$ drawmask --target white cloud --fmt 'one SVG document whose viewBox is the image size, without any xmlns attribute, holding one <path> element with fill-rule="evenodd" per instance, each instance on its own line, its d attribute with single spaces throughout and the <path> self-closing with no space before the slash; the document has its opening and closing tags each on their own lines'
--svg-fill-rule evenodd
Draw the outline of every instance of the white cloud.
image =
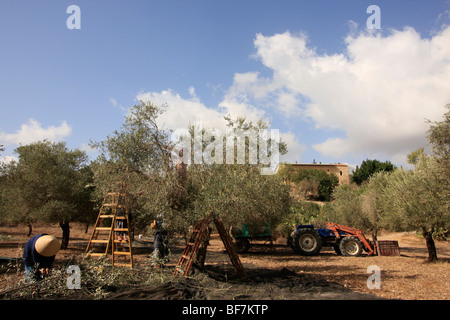
<svg viewBox="0 0 450 320">
<path fill-rule="evenodd" d="M 167 110 L 158 118 L 159 123 L 166 129 L 183 129 L 197 121 L 201 122 L 203 128 L 214 128 L 225 132 L 226 128 L 226 123 L 224 116 L 231 115 L 232 119 L 238 116 L 244 116 L 250 121 L 256 122 L 262 118 L 264 120 L 265 111 L 257 108 L 238 97 L 238 91 L 246 92 L 238 84 L 244 84 L 248 80 L 252 81 L 252 74 L 237 74 L 235 77 L 236 81 L 235 85 L 230 88 L 217 109 L 209 108 L 204 105 L 195 94 L 195 90 L 192 86 L 189 89 L 190 98 L 185 99 L 171 90 L 162 91 L 161 93 L 153 92 L 147 92 L 138 94 L 136 98 L 140 101 L 149 101 L 159 106 L 166 104 Z M 281 139 L 286 142 L 288 146 L 289 154 L 281 157 L 280 161 L 292 161 L 299 160 L 306 147 L 300 143 L 292 132 L 283 132 L 278 128 L 273 128 L 280 130 Z"/>
<path fill-rule="evenodd" d="M 24 145 L 39 141 L 46 139 L 55 142 L 63 139 L 71 134 L 72 128 L 68 125 L 66 121 L 63 121 L 60 126 L 50 126 L 46 128 L 42 127 L 41 123 L 33 119 L 29 119 L 28 123 L 22 124 L 19 130 L 14 133 L 8 133 L 0 132 L 0 141 L 6 145 L 13 144 L 19 145 L 20 144 Z"/>
<path fill-rule="evenodd" d="M 17 162 L 18 162 L 18 158 L 14 156 L 5 156 L 0 158 L 0 163 L 7 164 L 14 161 Z"/>
<path fill-rule="evenodd" d="M 203 127 L 216 128 L 225 131 L 226 123 L 223 117 L 229 115 L 233 118 L 240 116 L 244 116 L 250 121 L 256 122 L 260 119 L 264 117 L 265 112 L 245 102 L 235 99 L 234 93 L 226 94 L 224 99 L 217 108 L 210 108 L 200 101 L 195 92 L 195 88 L 190 86 L 189 90 L 190 98 L 183 98 L 177 93 L 170 89 L 160 92 L 145 92 L 138 94 L 136 98 L 143 101 L 150 101 L 158 106 L 167 104 L 167 110 L 160 116 L 159 121 L 168 129 L 187 128 L 189 124 L 193 124 L 196 121 L 203 122 Z M 230 87 L 229 92 L 234 90 Z"/>
<path fill-rule="evenodd" d="M 109 100 L 112 104 L 113 106 L 117 106 L 118 103 L 117 102 L 114 98 L 110 98 Z"/>
<path fill-rule="evenodd" d="M 386 36 L 372 32 L 361 32 L 357 35 L 353 29 L 346 40 L 347 51 L 340 54 L 319 54 L 308 46 L 308 38 L 303 34 L 295 36 L 288 32 L 271 36 L 257 35 L 255 41 L 256 52 L 254 56 L 273 72 L 272 78 L 265 78 L 256 73 L 249 73 L 236 77 L 232 89 L 235 98 L 242 103 L 250 104 L 250 97 L 277 112 L 285 118 L 297 116 L 299 120 L 305 117 L 313 120 L 317 128 L 337 129 L 346 133 L 345 137 L 333 137 L 312 146 L 324 156 L 331 156 L 337 159 L 350 155 L 364 157 L 369 155 L 399 159 L 412 150 L 426 144 L 425 133 L 428 127 L 424 119 L 439 120 L 445 110 L 444 105 L 450 102 L 450 87 L 447 82 L 450 77 L 450 26 L 428 39 L 423 38 L 413 29 L 393 30 Z"/>
<path fill-rule="evenodd" d="M 256 51 L 253 56 L 272 72 L 269 76 L 256 72 L 234 73 L 233 84 L 224 92 L 224 96 L 217 108 L 210 108 L 204 105 L 197 96 L 193 87 L 189 88 L 189 98 L 184 98 L 170 89 L 161 93 L 149 92 L 138 95 L 138 99 L 151 101 L 157 104 L 167 103 L 168 109 L 161 119 L 169 129 L 184 128 L 195 121 L 201 121 L 209 127 L 224 129 L 223 115 L 245 116 L 252 122 L 262 118 L 271 122 L 275 116 L 284 121 L 312 121 L 317 129 L 336 130 L 344 134 L 337 136 L 332 135 L 311 146 L 323 155 L 342 161 L 351 156 L 353 160 L 370 157 L 404 163 L 405 155 L 416 148 L 426 145 L 426 133 L 428 126 L 424 119 L 439 120 L 445 111 L 444 105 L 450 102 L 450 27 L 444 28 L 430 38 L 424 38 L 412 28 L 379 32 L 357 32 L 357 25 L 349 21 L 350 31 L 345 41 L 346 52 L 333 54 L 320 54 L 310 46 L 308 37 L 304 34 L 293 35 L 289 32 L 267 36 L 257 33 L 254 43 Z M 283 137 L 288 143 L 289 155 L 284 157 L 294 162 L 306 149 L 307 137 L 302 136 L 302 144 L 294 132 L 281 132 Z"/>
<path fill-rule="evenodd" d="M 88 143 L 82 143 L 80 148 L 78 149 L 85 152 L 88 154 L 91 154 L 96 153 L 97 150 L 92 148 Z"/>
<path fill-rule="evenodd" d="M 118 103 L 116 99 L 112 98 L 109 99 L 109 100 L 111 104 L 115 107 L 116 107 L 123 112 L 127 112 L 127 108 L 123 107 L 123 105 Z"/>
<path fill-rule="evenodd" d="M 195 94 L 195 90 L 192 86 L 189 90 L 190 94 L 190 98 L 185 99 L 171 89 L 160 92 L 143 92 L 137 95 L 137 99 L 144 102 L 149 101 L 159 106 L 166 105 L 167 107 L 166 111 L 158 118 L 159 123 L 166 129 L 173 129 L 186 128 L 197 120 L 208 125 L 208 127 L 220 129 L 224 127 L 225 123 L 223 119 L 224 114 L 218 110 L 206 107 L 198 98 Z"/>
<path fill-rule="evenodd" d="M 286 132 L 284 133 L 280 133 L 281 139 L 282 141 L 286 142 L 288 150 L 288 154 L 284 155 L 280 155 L 280 162 L 284 162 L 293 163 L 298 162 L 299 164 L 302 160 L 301 161 L 301 156 L 307 148 L 303 143 L 299 142 L 297 138 L 294 133 L 290 132 Z"/>
</svg>

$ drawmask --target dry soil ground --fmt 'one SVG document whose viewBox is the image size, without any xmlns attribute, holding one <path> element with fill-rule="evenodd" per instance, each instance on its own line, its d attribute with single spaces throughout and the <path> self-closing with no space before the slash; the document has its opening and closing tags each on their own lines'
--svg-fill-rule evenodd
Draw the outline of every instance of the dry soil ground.
<svg viewBox="0 0 450 320">
<path fill-rule="evenodd" d="M 411 232 L 380 235 L 379 240 L 398 240 L 401 256 L 392 257 L 382 256 L 363 256 L 355 258 L 338 256 L 331 250 L 323 250 L 318 256 L 310 257 L 299 256 L 286 246 L 284 239 L 279 239 L 274 247 L 260 243 L 254 246 L 248 253 L 239 255 L 249 277 L 245 280 L 237 279 L 229 259 L 218 236 L 212 235 L 206 258 L 206 266 L 201 281 L 194 284 L 184 283 L 168 283 L 158 287 L 127 291 L 116 290 L 109 298 L 118 299 L 182 299 L 186 298 L 215 299 L 262 299 L 289 300 L 306 299 L 310 300 L 339 299 L 379 299 L 434 300 L 450 300 L 450 242 L 436 241 L 439 260 L 436 264 L 425 262 L 427 254 L 424 240 L 417 237 Z M 23 248 L 27 238 L 27 227 L 1 226 L 0 231 L 0 257 L 21 257 Z M 85 250 L 92 228 L 86 234 L 83 225 L 73 224 L 71 228 L 71 237 L 69 248 L 58 253 L 57 260 L 61 261 L 81 255 Z M 149 266 L 152 247 L 151 235 L 144 235 L 143 239 L 135 242 L 135 254 L 136 271 Z M 5 292 L 23 278 L 23 270 L 8 269 L 4 264 L 0 266 L 0 299 L 5 299 L 6 295 L 1 296 L 1 292 Z M 379 266 L 381 273 L 381 289 L 368 289 L 367 280 L 373 273 L 367 273 L 367 268 L 373 265 Z M 183 249 L 184 240 L 179 239 L 172 249 L 172 259 L 164 270 L 171 273 Z M 58 226 L 34 226 L 33 235 L 44 232 L 60 237 L 62 232 Z"/>
</svg>

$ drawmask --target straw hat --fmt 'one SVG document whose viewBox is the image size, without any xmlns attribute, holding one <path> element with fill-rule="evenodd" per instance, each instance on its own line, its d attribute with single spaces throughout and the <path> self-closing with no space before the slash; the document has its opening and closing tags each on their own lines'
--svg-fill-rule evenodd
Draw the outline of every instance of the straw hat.
<svg viewBox="0 0 450 320">
<path fill-rule="evenodd" d="M 35 249 L 38 253 L 39 254 L 45 257 L 50 257 L 56 255 L 60 248 L 60 244 L 58 240 L 54 236 L 50 235 L 44 235 L 40 237 L 36 241 L 35 245 Z"/>
</svg>

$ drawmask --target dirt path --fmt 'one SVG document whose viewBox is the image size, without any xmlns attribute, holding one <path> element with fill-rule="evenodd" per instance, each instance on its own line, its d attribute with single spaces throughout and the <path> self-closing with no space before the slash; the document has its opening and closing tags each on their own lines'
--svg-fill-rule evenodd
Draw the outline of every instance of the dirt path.
<svg viewBox="0 0 450 320">
<path fill-rule="evenodd" d="M 273 249 L 266 245 L 256 245 L 246 254 L 239 255 L 241 260 L 249 275 L 246 281 L 235 279 L 233 270 L 228 257 L 218 236 L 213 234 L 206 258 L 206 273 L 199 283 L 204 287 L 217 288 L 221 290 L 203 290 L 200 298 L 217 299 L 369 299 L 375 298 L 417 300 L 450 300 L 450 244 L 446 242 L 436 241 L 439 262 L 431 264 L 424 262 L 427 254 L 424 241 L 416 237 L 411 233 L 397 233 L 380 236 L 378 240 L 399 240 L 401 256 L 395 257 L 364 256 L 355 258 L 338 256 L 332 251 L 323 250 L 320 255 L 313 257 L 304 257 L 300 256 L 284 245 L 283 239 Z M 26 228 L 0 227 L 0 257 L 20 257 L 26 239 Z M 69 249 L 58 252 L 58 259 L 63 260 L 83 253 L 90 235 L 84 232 L 84 226 L 74 224 L 71 229 L 71 238 Z M 136 244 L 135 262 L 138 269 L 148 266 L 151 249 L 151 241 Z M 7 288 L 23 276 L 21 272 L 8 271 L 3 266 L 0 270 L 0 289 Z M 371 273 L 367 273 L 367 268 L 373 265 L 378 266 L 381 273 L 381 289 L 371 289 L 367 288 L 367 280 Z M 167 285 L 166 289 L 147 288 L 141 292 L 157 293 L 161 296 L 161 291 L 168 290 L 173 293 L 185 292 L 186 288 L 182 289 Z M 56 226 L 48 228 L 36 226 L 33 234 L 44 232 L 51 233 L 59 237 L 62 231 Z M 183 248 L 181 239 L 173 251 L 173 257 L 168 266 L 168 271 L 175 264 Z"/>
<path fill-rule="evenodd" d="M 345 257 L 336 255 L 332 249 L 321 251 L 320 255 L 312 257 L 297 256 L 290 248 L 280 244 L 272 248 L 266 245 L 256 245 L 246 254 L 240 255 L 242 263 L 248 268 L 267 268 L 273 270 L 281 270 L 285 268 L 300 275 L 307 275 L 330 282 L 337 283 L 355 292 L 375 295 L 382 298 L 415 300 L 419 299 L 450 300 L 450 244 L 446 242 L 436 242 L 440 262 L 430 264 L 425 262 L 427 255 L 424 241 L 411 233 L 398 233 L 379 237 L 379 240 L 395 240 L 399 241 L 401 256 L 379 256 Z M 367 285 L 368 278 L 373 272 L 367 273 L 368 266 L 379 266 L 381 278 L 381 289 L 369 289 Z M 222 247 L 220 241 L 214 239 L 209 251 L 220 252 Z M 227 263 L 227 256 L 223 255 L 222 261 Z"/>
</svg>

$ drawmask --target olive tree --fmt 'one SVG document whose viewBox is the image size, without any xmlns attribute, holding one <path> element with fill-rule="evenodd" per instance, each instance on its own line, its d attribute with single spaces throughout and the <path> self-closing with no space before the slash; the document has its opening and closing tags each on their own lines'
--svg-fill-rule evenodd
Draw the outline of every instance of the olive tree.
<svg viewBox="0 0 450 320">
<path fill-rule="evenodd" d="M 120 130 L 116 130 L 105 139 L 99 142 L 91 142 L 91 146 L 99 151 L 99 155 L 92 164 L 92 169 L 94 173 L 95 195 L 99 204 L 106 193 L 112 190 L 119 190 L 123 184 L 126 190 L 132 227 L 145 228 L 159 214 L 170 210 L 169 202 L 170 194 L 174 189 L 177 182 L 173 164 L 170 160 L 170 150 L 171 146 L 170 131 L 159 127 L 158 118 L 165 110 L 166 106 L 157 106 L 150 102 L 142 102 L 131 107 Z"/>
<path fill-rule="evenodd" d="M 443 116 L 443 120 L 434 122 L 428 121 L 430 128 L 427 133 L 427 137 L 432 149 L 433 154 L 437 161 L 437 164 L 441 169 L 442 174 L 448 177 L 450 176 L 450 104 L 445 105 L 447 112 Z"/>
<path fill-rule="evenodd" d="M 192 162 L 194 155 L 190 147 L 177 150 L 179 143 L 170 130 L 165 130 L 159 126 L 158 118 L 165 110 L 165 106 L 156 106 L 150 102 L 142 103 L 131 108 L 120 131 L 114 131 L 106 140 L 90 144 L 99 150 L 100 154 L 92 165 L 95 179 L 96 191 L 99 199 L 116 182 L 125 181 L 127 189 L 132 197 L 132 224 L 144 227 L 159 214 L 163 214 L 165 227 L 172 232 L 186 232 L 190 226 L 206 215 L 213 214 L 221 219 L 227 224 L 237 224 L 252 220 L 263 220 L 275 223 L 285 209 L 284 205 L 289 201 L 289 193 L 287 188 L 278 177 L 260 175 L 260 166 L 247 163 L 239 164 L 217 164 L 206 161 L 199 163 Z M 251 129 L 265 129 L 269 125 L 262 121 L 254 124 L 239 116 L 235 121 L 227 116 L 226 120 L 229 128 L 245 131 Z M 206 130 L 201 130 L 200 151 L 207 157 L 208 144 L 212 142 L 207 137 Z M 188 133 L 184 139 L 194 139 L 193 126 L 185 129 Z M 246 141 L 246 160 L 250 151 L 249 141 Z M 279 148 L 285 148 L 285 144 L 279 143 Z M 176 163 L 181 158 L 186 162 Z"/>
<path fill-rule="evenodd" d="M 366 222 L 365 227 L 371 231 L 373 240 L 377 240 L 378 231 L 384 227 L 382 221 L 386 209 L 383 200 L 383 191 L 387 183 L 389 177 L 389 173 L 381 170 L 380 172 L 374 173 L 363 187 L 360 195 L 361 201 L 361 210 Z"/>
<path fill-rule="evenodd" d="M 277 225 L 285 214 L 289 212 L 290 199 L 289 194 L 289 187 L 284 184 L 277 175 L 261 175 L 259 168 L 248 165 L 231 165 L 216 165 L 209 167 L 207 172 L 198 172 L 203 168 L 193 167 L 189 168 L 189 188 L 191 200 L 192 216 L 195 220 L 211 213 L 216 217 L 221 218 L 226 225 L 239 226 L 244 223 L 257 224 L 269 223 L 273 226 Z"/>
<path fill-rule="evenodd" d="M 362 186 L 355 189 L 348 185 L 343 185 L 336 188 L 333 193 L 333 201 L 324 205 L 319 219 L 323 222 L 333 222 L 370 232 L 374 240 L 376 240 L 378 232 L 382 227 L 381 222 L 381 218 L 384 212 L 384 205 L 381 201 L 382 193 L 382 187 L 385 186 L 388 173 L 382 172 L 374 173 Z"/>
<path fill-rule="evenodd" d="M 350 186 L 346 185 L 336 187 L 333 193 L 333 202 L 325 204 L 322 209 L 321 218 L 322 222 L 332 222 L 366 230 L 368 223 L 368 219 L 363 214 L 361 202 L 360 191 L 352 189 Z"/>
<path fill-rule="evenodd" d="M 226 144 L 237 140 L 236 132 L 246 135 L 248 130 L 258 131 L 267 129 L 269 124 L 261 120 L 256 123 L 249 122 L 243 117 L 239 117 L 233 120 L 229 117 L 225 117 L 229 135 L 216 135 L 212 140 L 209 128 L 203 128 L 200 133 L 204 138 L 201 143 L 202 163 L 196 163 L 193 153 L 187 161 L 191 163 L 187 169 L 185 219 L 181 221 L 172 215 L 171 222 L 186 223 L 186 219 L 193 223 L 210 214 L 222 220 L 226 226 L 239 226 L 244 223 L 255 224 L 269 223 L 274 227 L 280 222 L 282 217 L 288 213 L 290 203 L 289 188 L 278 175 L 261 175 L 261 169 L 264 165 L 260 163 L 251 163 L 252 156 L 260 151 L 264 147 L 261 143 L 255 144 L 249 139 L 241 140 L 242 146 L 231 147 Z M 287 152 L 287 145 L 282 141 L 274 141 L 269 139 L 268 148 L 272 153 L 275 147 L 280 154 Z M 191 125 L 184 139 L 189 139 L 194 143 L 195 128 Z M 238 147 L 243 147 L 243 152 L 240 159 L 237 151 Z M 216 143 L 216 149 L 211 148 L 211 143 Z M 214 161 L 210 161 L 212 152 L 214 154 Z M 233 139 L 228 139 L 231 135 Z M 231 150 L 232 154 L 227 154 Z"/>
<path fill-rule="evenodd" d="M 405 230 L 420 230 L 426 242 L 428 253 L 428 260 L 433 261 L 437 259 L 436 249 L 433 237 L 433 234 L 441 229 L 448 229 L 450 225 L 449 208 L 449 203 L 448 196 L 450 192 L 448 181 L 448 177 L 444 176 L 436 158 L 431 156 L 422 155 L 419 159 L 414 170 L 408 170 L 398 169 L 390 175 L 383 193 L 383 198 L 385 202 L 386 211 L 385 218 L 385 224 Z"/>
<path fill-rule="evenodd" d="M 54 143 L 45 140 L 16 148 L 15 152 L 18 156 L 18 160 L 2 166 L 2 179 L 1 184 L 3 207 L 3 218 L 11 221 L 24 223 L 29 226 L 29 236 L 32 231 L 32 223 L 39 221 L 54 223 L 58 222 L 62 230 L 62 239 L 61 248 L 64 249 L 68 246 L 70 234 L 70 222 L 77 221 L 85 221 L 94 214 L 90 199 L 92 174 L 87 163 L 87 157 L 85 153 L 77 149 L 69 150 L 64 142 Z"/>
<path fill-rule="evenodd" d="M 385 225 L 395 228 L 420 231 L 425 239 L 428 252 L 428 261 L 437 260 L 437 253 L 433 237 L 435 233 L 448 231 L 450 227 L 449 202 L 450 187 L 449 182 L 450 173 L 449 166 L 450 144 L 450 110 L 444 114 L 443 120 L 439 122 L 430 122 L 430 127 L 427 136 L 432 148 L 433 155 L 426 155 L 423 148 L 410 153 L 408 160 L 415 165 L 414 170 L 397 170 L 389 176 L 382 198 L 385 203 Z M 446 105 L 448 111 L 450 105 Z"/>
</svg>

